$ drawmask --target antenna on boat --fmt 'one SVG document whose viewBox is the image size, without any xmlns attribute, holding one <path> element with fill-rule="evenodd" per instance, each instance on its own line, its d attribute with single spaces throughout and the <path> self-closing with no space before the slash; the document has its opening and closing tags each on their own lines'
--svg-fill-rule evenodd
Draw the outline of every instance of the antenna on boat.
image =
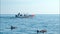
<svg viewBox="0 0 60 34">
<path fill-rule="evenodd" d="M 20 13 L 22 13 L 22 10 L 20 10 Z"/>
</svg>

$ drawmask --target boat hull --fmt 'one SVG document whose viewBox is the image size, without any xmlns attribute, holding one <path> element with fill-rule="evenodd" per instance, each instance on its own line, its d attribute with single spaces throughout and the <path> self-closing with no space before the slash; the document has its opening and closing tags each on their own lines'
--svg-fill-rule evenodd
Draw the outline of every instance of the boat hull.
<svg viewBox="0 0 60 34">
<path fill-rule="evenodd" d="M 25 16 L 19 16 L 15 15 L 16 18 L 26 18 L 33 17 L 33 15 Z"/>
</svg>

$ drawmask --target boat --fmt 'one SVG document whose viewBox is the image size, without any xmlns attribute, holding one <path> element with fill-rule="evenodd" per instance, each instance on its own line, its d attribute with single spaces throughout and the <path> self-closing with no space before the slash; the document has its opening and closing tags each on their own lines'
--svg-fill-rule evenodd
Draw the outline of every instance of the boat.
<svg viewBox="0 0 60 34">
<path fill-rule="evenodd" d="M 23 14 L 17 13 L 19 14 L 15 15 L 15 17 L 20 18 L 27 18 L 35 16 L 33 15 Z"/>
</svg>

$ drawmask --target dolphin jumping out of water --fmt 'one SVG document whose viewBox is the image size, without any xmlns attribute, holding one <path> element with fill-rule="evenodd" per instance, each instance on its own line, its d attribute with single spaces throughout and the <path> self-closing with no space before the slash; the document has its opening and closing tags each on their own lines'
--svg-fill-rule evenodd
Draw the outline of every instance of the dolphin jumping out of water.
<svg viewBox="0 0 60 34">
<path fill-rule="evenodd" d="M 46 32 L 48 31 L 46 30 L 40 30 L 42 31 L 38 30 L 37 29 L 37 34 L 40 32 L 44 34 Z"/>
<path fill-rule="evenodd" d="M 14 26 L 9 26 L 11 27 L 6 29 L 11 29 L 12 30 L 18 28 Z"/>
<path fill-rule="evenodd" d="M 17 28 L 18 27 L 11 26 L 10 29 L 12 30 Z"/>
</svg>

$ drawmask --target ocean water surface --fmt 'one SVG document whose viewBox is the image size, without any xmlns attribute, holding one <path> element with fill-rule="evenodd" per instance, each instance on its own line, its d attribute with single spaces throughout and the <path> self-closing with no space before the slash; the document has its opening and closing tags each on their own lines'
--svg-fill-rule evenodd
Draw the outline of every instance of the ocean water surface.
<svg viewBox="0 0 60 34">
<path fill-rule="evenodd" d="M 0 34 L 37 34 L 37 30 L 43 30 L 44 29 L 48 31 L 44 34 L 60 34 L 59 31 L 60 33 L 60 27 L 58 26 L 60 26 L 59 22 L 60 24 L 59 19 L 60 15 L 59 17 L 60 14 L 40 14 L 33 16 L 35 17 L 27 18 L 16 18 L 14 14 L 0 14 Z M 11 26 L 18 27 L 15 29 L 11 30 L 10 28 Z M 40 33 L 38 34 L 42 34 L 44 33 Z"/>
</svg>

